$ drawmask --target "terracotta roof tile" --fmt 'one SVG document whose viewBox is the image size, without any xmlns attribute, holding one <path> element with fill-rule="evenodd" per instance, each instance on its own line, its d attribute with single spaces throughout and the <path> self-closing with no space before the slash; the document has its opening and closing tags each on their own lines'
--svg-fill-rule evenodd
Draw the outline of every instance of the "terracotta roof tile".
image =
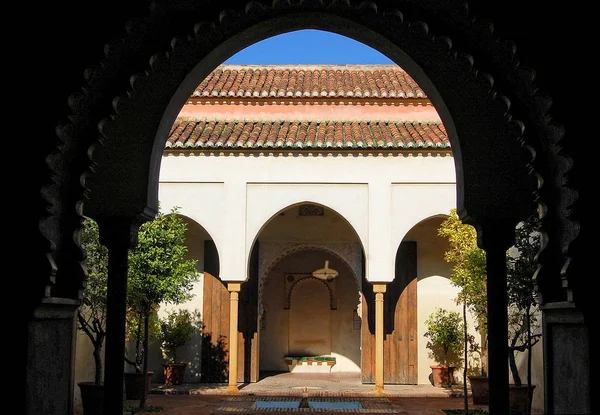
<svg viewBox="0 0 600 415">
<path fill-rule="evenodd" d="M 273 148 L 298 149 L 359 149 L 407 149 L 411 148 L 432 149 L 450 149 L 450 145 L 444 126 L 438 122 L 382 121 L 302 121 L 200 120 L 192 120 L 179 117 L 174 124 L 166 144 L 166 148 L 180 148 L 184 149 L 209 148 L 248 149 Z"/>
<path fill-rule="evenodd" d="M 344 97 L 367 98 L 426 98 L 425 94 L 413 79 L 402 69 L 396 65 L 253 65 L 228 65 L 224 64 L 219 66 L 200 83 L 193 93 L 191 97 L 252 97 L 256 98 L 279 97 L 322 97 L 339 98 Z"/>
</svg>

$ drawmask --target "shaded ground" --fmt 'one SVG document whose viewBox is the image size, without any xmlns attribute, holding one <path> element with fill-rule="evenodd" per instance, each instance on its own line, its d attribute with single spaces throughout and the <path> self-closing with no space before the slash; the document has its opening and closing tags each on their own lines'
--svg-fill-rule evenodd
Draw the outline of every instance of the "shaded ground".
<svg viewBox="0 0 600 415">
<path fill-rule="evenodd" d="M 226 395 L 227 384 L 202 384 L 198 383 L 169 386 L 162 384 L 153 384 L 147 403 L 149 407 L 161 407 L 160 412 L 146 412 L 142 414 L 179 415 L 255 415 L 259 413 L 271 415 L 296 415 L 306 411 L 312 415 L 342 413 L 347 415 L 356 414 L 401 415 L 443 415 L 442 409 L 463 409 L 462 387 L 456 385 L 451 388 L 438 388 L 431 385 L 385 385 L 383 395 L 376 394 L 374 384 L 361 384 L 360 374 L 350 373 L 316 374 L 303 373 L 299 374 L 285 373 L 263 373 L 259 382 L 238 385 L 240 391 L 238 395 Z M 303 395 L 311 399 L 322 399 L 356 401 L 363 403 L 361 411 L 349 409 L 335 409 L 317 410 L 313 408 L 290 408 L 286 409 L 264 408 L 259 411 L 252 405 L 258 400 L 280 399 L 289 401 L 294 400 L 300 401 Z M 127 400 L 125 406 L 137 406 L 139 401 Z M 488 408 L 470 403 L 469 409 Z M 82 415 L 81 408 L 77 408 L 75 415 Z"/>
<path fill-rule="evenodd" d="M 259 413 L 271 415 L 298 415 L 304 412 L 312 414 L 332 414 L 336 413 L 351 414 L 406 415 L 443 415 L 442 409 L 463 409 L 463 398 L 447 398 L 431 397 L 425 398 L 403 397 L 386 397 L 387 402 L 382 402 L 378 408 L 370 407 L 371 411 L 360 411 L 338 410 L 316 411 L 312 409 L 277 410 L 263 410 L 259 412 L 246 408 L 232 406 L 231 396 L 193 395 L 151 395 L 148 400 L 148 404 L 162 407 L 159 415 L 255 415 Z M 486 408 L 479 406 L 470 406 L 471 409 L 480 408 Z M 136 401 L 127 401 L 128 404 L 136 404 Z"/>
</svg>

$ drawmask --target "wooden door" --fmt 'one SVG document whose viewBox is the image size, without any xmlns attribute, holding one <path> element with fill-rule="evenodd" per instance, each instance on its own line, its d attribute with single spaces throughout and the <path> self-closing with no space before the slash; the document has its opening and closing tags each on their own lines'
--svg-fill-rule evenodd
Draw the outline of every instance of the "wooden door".
<svg viewBox="0 0 600 415">
<path fill-rule="evenodd" d="M 203 333 L 201 378 L 202 382 L 228 382 L 229 355 L 228 354 L 230 341 L 229 337 L 230 295 L 227 289 L 227 283 L 222 281 L 218 276 L 219 262 L 217 251 L 213 241 L 205 241 L 205 252 L 203 306 L 202 320 L 203 324 Z M 250 274 L 248 280 L 242 284 L 238 304 L 238 331 L 237 338 L 233 340 L 238 342 L 238 361 L 237 381 L 242 382 L 257 382 L 259 378 L 257 317 L 258 305 L 258 243 L 256 243 L 250 261 Z"/>
<path fill-rule="evenodd" d="M 387 287 L 384 299 L 384 384 L 418 384 L 417 361 L 417 293 L 416 242 L 408 241 L 401 244 L 398 250 L 396 258 L 395 279 Z M 375 316 L 374 297 L 371 284 L 363 285 L 362 365 L 362 383 L 374 383 L 375 377 Z"/>
<path fill-rule="evenodd" d="M 258 325 L 258 240 L 254 245 L 250 259 L 248 280 L 242 284 L 239 296 L 238 339 L 238 369 L 237 378 L 238 382 L 257 382 L 259 379 L 259 348 Z"/>
<path fill-rule="evenodd" d="M 203 300 L 202 322 L 203 326 L 201 360 L 201 382 L 228 382 L 229 316 L 229 293 L 225 283 L 221 281 L 218 275 L 219 271 L 219 261 L 217 251 L 213 241 L 205 241 Z"/>
</svg>

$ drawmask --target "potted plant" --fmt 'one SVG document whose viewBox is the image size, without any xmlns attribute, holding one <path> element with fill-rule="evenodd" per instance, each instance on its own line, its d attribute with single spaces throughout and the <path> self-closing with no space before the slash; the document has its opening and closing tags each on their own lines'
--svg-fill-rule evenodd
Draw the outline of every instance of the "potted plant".
<svg viewBox="0 0 600 415">
<path fill-rule="evenodd" d="M 515 244 L 507 253 L 507 288 L 509 308 L 509 365 L 513 381 L 509 389 L 512 414 L 529 413 L 534 385 L 531 385 L 531 348 L 540 340 L 541 334 L 531 334 L 537 327 L 536 308 L 536 300 L 533 282 L 533 278 L 537 265 L 535 258 L 540 248 L 539 238 L 540 224 L 538 216 L 534 214 L 516 227 Z M 476 328 L 482 338 L 482 346 L 486 343 L 487 302 L 486 287 L 485 252 L 477 247 L 477 238 L 475 230 L 471 225 L 464 224 L 458 218 L 454 208 L 437 233 L 447 238 L 451 247 L 445 254 L 445 259 L 454 264 L 450 281 L 461 289 L 457 300 L 466 305 L 478 324 Z M 468 375 L 474 404 L 488 404 L 488 380 L 485 370 L 485 346 L 479 349 L 471 344 L 470 350 L 481 354 L 481 375 Z M 523 388 L 516 363 L 516 353 L 528 351 L 528 385 Z M 516 403 L 519 396 L 525 396 L 526 404 Z M 521 389 L 525 389 L 525 393 L 520 393 Z"/>
<path fill-rule="evenodd" d="M 486 255 L 484 250 L 478 247 L 476 230 L 473 226 L 463 223 L 458 217 L 456 209 L 451 209 L 449 216 L 443 221 L 438 231 L 438 235 L 442 236 L 448 240 L 448 248 L 444 254 L 444 259 L 452 265 L 450 280 L 453 285 L 460 289 L 455 302 L 462 304 L 464 327 L 463 339 L 464 355 L 464 373 L 463 382 L 465 402 L 465 409 L 468 410 L 467 389 L 467 377 L 471 386 L 472 399 L 474 404 L 488 404 L 488 379 L 486 373 L 487 341 L 487 288 Z M 474 317 L 475 329 L 480 336 L 481 346 L 476 342 L 473 336 L 467 333 L 466 320 L 467 310 Z M 468 373 L 468 353 L 479 355 L 480 369 L 478 375 Z"/>
<path fill-rule="evenodd" d="M 81 245 L 86 256 L 84 262 L 87 274 L 86 284 L 82 294 L 82 300 L 77 315 L 77 328 L 87 335 L 93 346 L 93 356 L 95 365 L 94 380 L 90 381 L 79 382 L 82 404 L 84 415 L 103 415 L 104 386 L 103 381 L 103 361 L 102 351 L 106 334 L 106 303 L 108 252 L 107 248 L 100 244 L 98 226 L 96 222 L 88 218 L 84 220 L 81 236 Z"/>
<path fill-rule="evenodd" d="M 182 384 L 187 363 L 179 361 L 177 355 L 178 348 L 184 345 L 193 338 L 194 334 L 199 332 L 201 329 L 198 310 L 193 313 L 186 309 L 179 309 L 181 310 L 169 312 L 166 317 L 159 319 L 159 327 L 160 325 L 159 337 L 164 355 L 171 358 L 163 364 L 166 385 L 177 385 Z"/>
<path fill-rule="evenodd" d="M 428 340 L 426 346 L 430 351 L 433 357 L 439 364 L 431 366 L 432 371 L 433 385 L 437 387 L 447 387 L 451 385 L 453 381 L 453 376 L 454 366 L 449 365 L 449 353 L 461 353 L 463 344 L 462 341 L 463 325 L 460 313 L 441 308 L 437 308 L 429 316 L 425 322 L 427 329 L 424 335 Z"/>
<path fill-rule="evenodd" d="M 127 344 L 124 358 L 126 363 L 134 370 L 126 370 L 124 374 L 125 392 L 125 398 L 129 400 L 136 400 L 142 398 L 144 389 L 148 393 L 154 371 L 144 370 L 144 356 L 147 349 L 144 345 L 145 333 L 146 329 L 148 332 L 148 343 L 156 338 L 157 329 L 156 312 L 150 312 L 149 314 L 147 327 L 144 326 L 145 314 L 138 307 L 131 304 L 132 300 L 128 299 L 129 305 L 127 310 L 126 319 L 126 340 Z"/>
<path fill-rule="evenodd" d="M 136 332 L 136 355 L 134 360 L 126 358 L 126 362 L 133 364 L 138 374 L 142 373 L 142 383 L 139 410 L 145 410 L 151 375 L 148 371 L 148 349 L 152 323 L 161 304 L 179 304 L 193 298 L 191 290 L 200 277 L 196 267 L 197 260 L 187 259 L 186 233 L 187 227 L 176 206 L 167 214 L 159 212 L 154 220 L 144 223 L 139 229 L 137 246 L 129 251 L 128 290 L 127 297 L 131 327 Z"/>
<path fill-rule="evenodd" d="M 540 222 L 537 215 L 533 215 L 526 220 L 520 223 L 516 229 L 515 245 L 509 251 L 507 273 L 508 301 L 509 309 L 508 321 L 509 335 L 509 366 L 513 382 L 509 388 L 510 410 L 513 415 L 529 414 L 531 409 L 533 391 L 535 387 L 531 382 L 531 358 L 533 346 L 541 340 L 541 334 L 538 330 L 537 303 L 533 277 L 537 268 L 536 256 L 540 249 Z M 516 354 L 527 351 L 527 384 L 523 385 L 516 362 Z"/>
</svg>

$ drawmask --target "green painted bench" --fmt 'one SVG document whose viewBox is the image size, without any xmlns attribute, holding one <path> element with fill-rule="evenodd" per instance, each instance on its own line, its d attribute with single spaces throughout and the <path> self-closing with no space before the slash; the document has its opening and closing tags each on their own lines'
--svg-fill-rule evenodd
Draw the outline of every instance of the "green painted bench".
<svg viewBox="0 0 600 415">
<path fill-rule="evenodd" d="M 336 358 L 331 356 L 285 356 L 284 359 L 290 372 L 321 373 L 330 373 L 332 368 L 336 363 Z"/>
</svg>

